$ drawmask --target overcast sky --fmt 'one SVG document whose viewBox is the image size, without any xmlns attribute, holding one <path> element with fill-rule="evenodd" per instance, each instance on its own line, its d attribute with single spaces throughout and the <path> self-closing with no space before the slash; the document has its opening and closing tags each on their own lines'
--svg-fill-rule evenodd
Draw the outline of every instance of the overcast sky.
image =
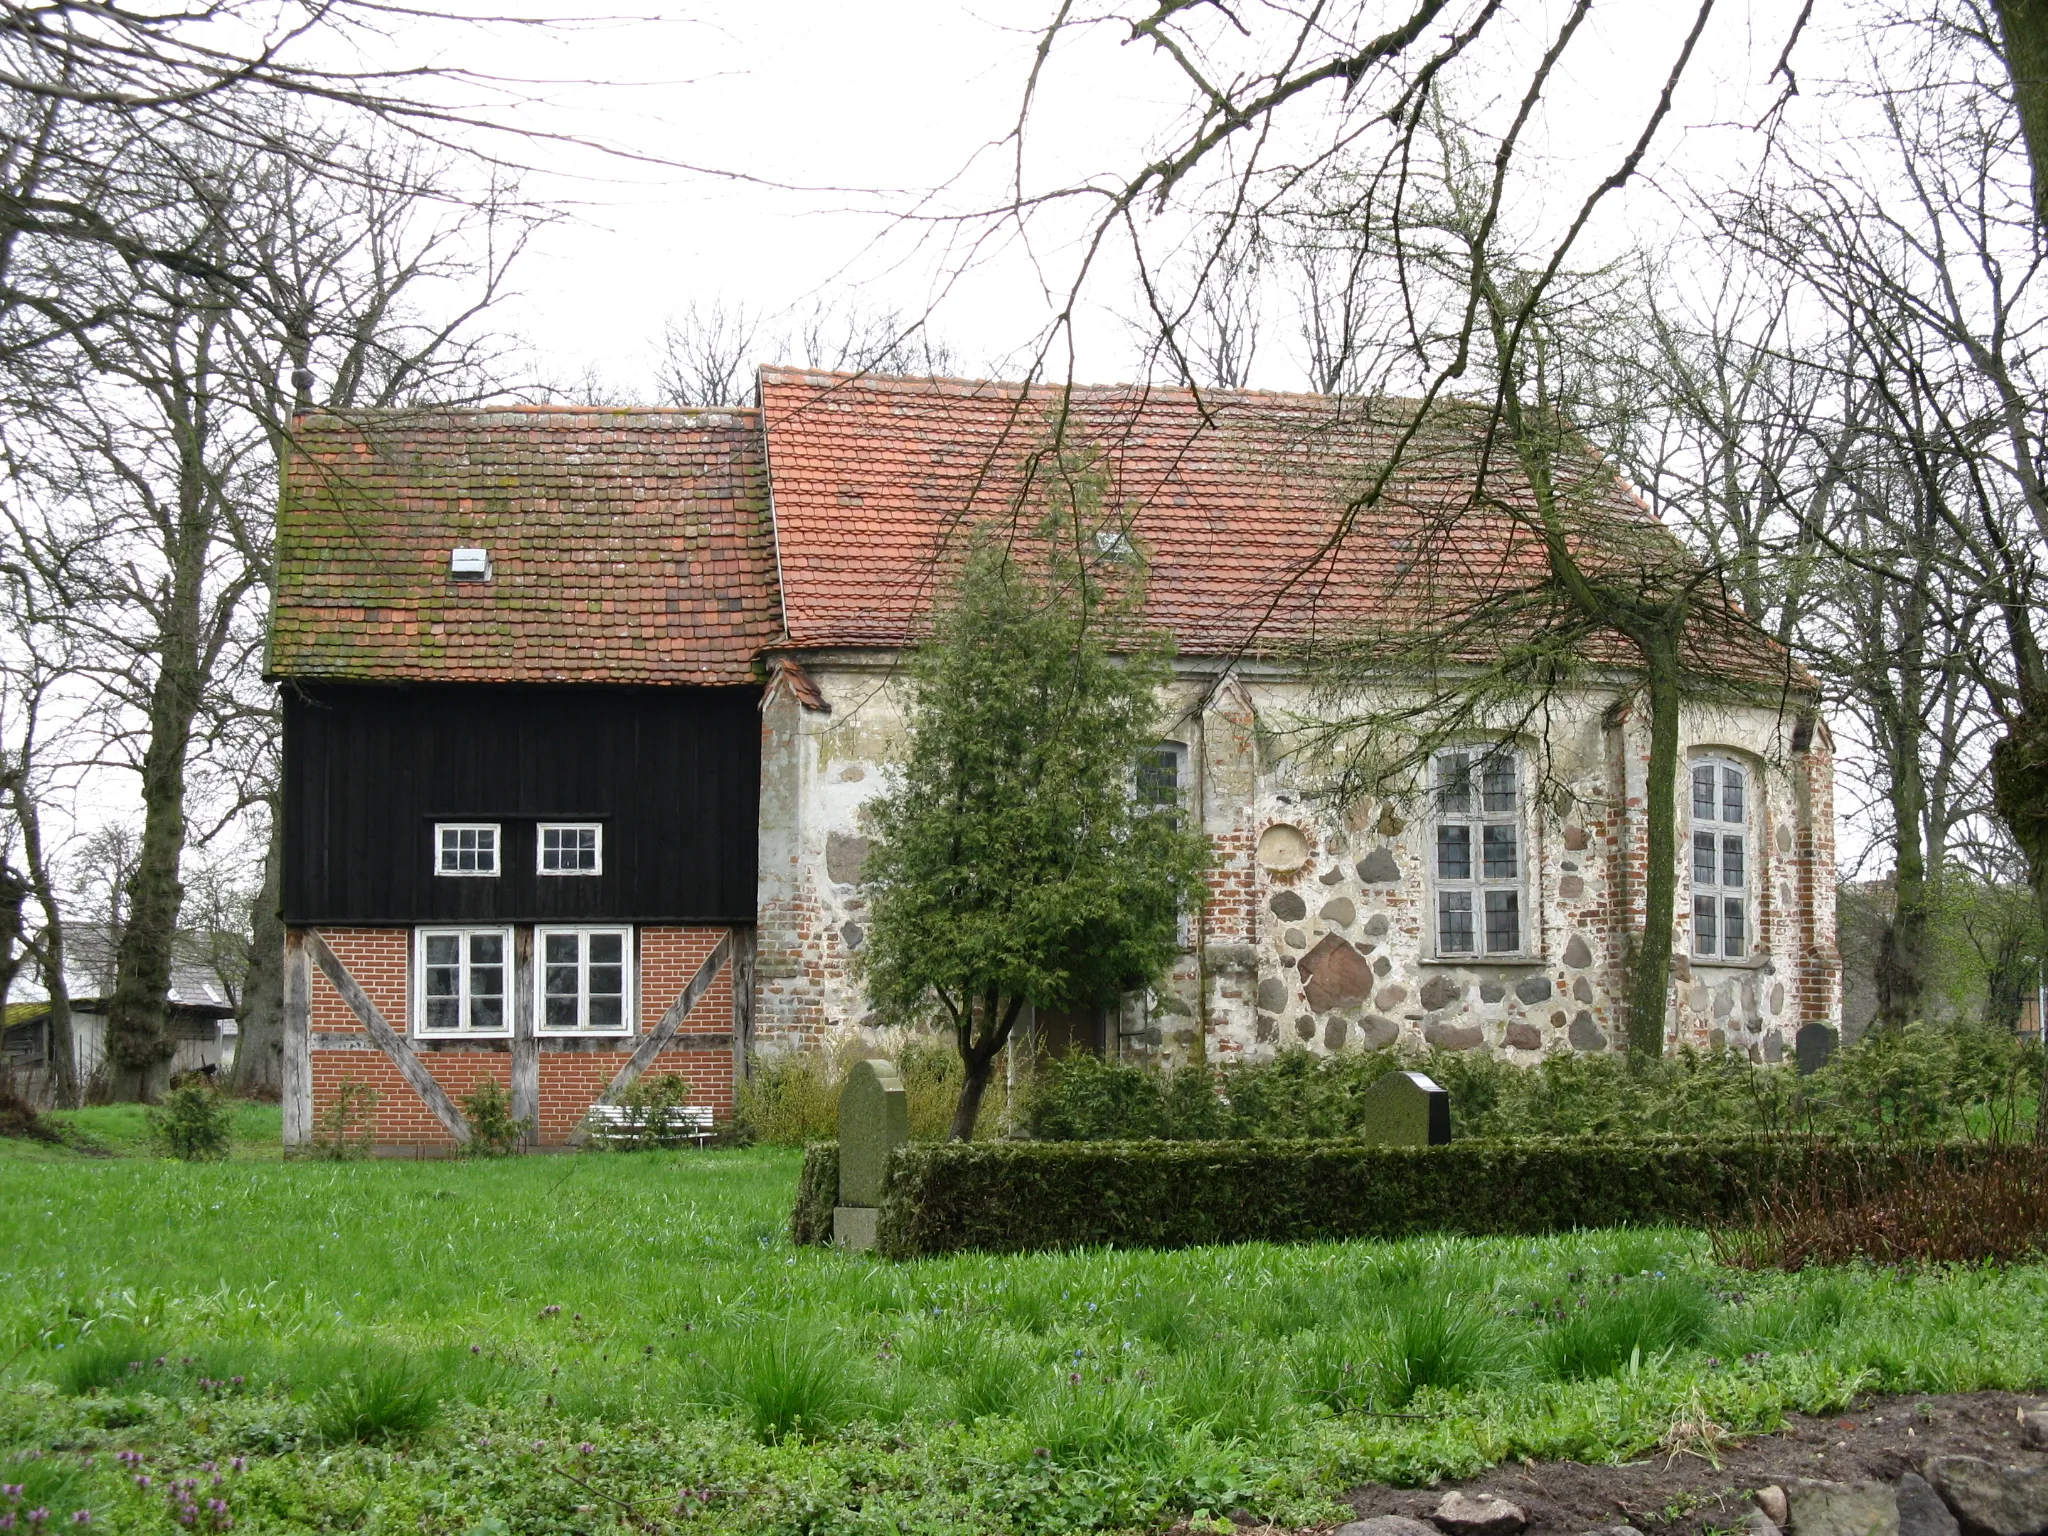
<svg viewBox="0 0 2048 1536">
<path fill-rule="evenodd" d="M 589 367 L 633 393 L 643 386 L 662 321 L 698 298 L 795 313 L 824 296 L 935 314 L 935 326 L 969 371 L 1016 372 L 1072 271 L 1076 211 L 1043 219 L 1027 241 L 1010 232 L 968 247 L 987 227 L 927 220 L 999 201 L 1011 162 L 1001 141 L 1013 125 L 1045 0 L 971 4 L 955 0 L 778 0 L 647 20 L 601 19 L 621 9 L 590 2 L 588 20 L 536 30 L 410 31 L 391 40 L 400 52 L 537 84 L 516 122 L 614 146 L 647 162 L 539 141 L 512 150 L 539 168 L 527 189 L 574 211 L 541 237 L 518 273 L 521 301 L 507 313 L 549 375 L 569 379 Z M 1692 8 L 1644 0 L 1608 0 L 1566 59 L 1536 136 L 1521 208 L 1532 224 L 1573 205 L 1640 124 Z M 1773 88 L 1766 78 L 1799 5 L 1793 0 L 1728 0 L 1719 11 L 1644 183 L 1606 211 L 1596 237 L 1604 249 L 1660 234 L 1672 173 L 1732 175 L 1761 147 L 1749 128 Z M 1155 50 L 1107 26 L 1073 36 L 1051 59 L 1030 135 L 1027 180 L 1040 188 L 1132 164 L 1181 106 L 1180 82 Z M 1135 365 L 1130 336 L 1115 314 L 1132 306 L 1126 269 L 1110 268 L 1093 284 L 1076 372 L 1085 379 L 1127 378 Z M 1828 73 L 1840 33 L 1839 11 L 1821 4 L 1799 60 L 1813 79 Z M 1279 316 L 1260 355 L 1257 382 L 1272 388 L 1301 383 Z M 1540 28 L 1562 5 L 1524 5 L 1530 49 L 1503 47 L 1518 91 Z M 776 187 L 706 173 L 738 172 Z"/>
</svg>

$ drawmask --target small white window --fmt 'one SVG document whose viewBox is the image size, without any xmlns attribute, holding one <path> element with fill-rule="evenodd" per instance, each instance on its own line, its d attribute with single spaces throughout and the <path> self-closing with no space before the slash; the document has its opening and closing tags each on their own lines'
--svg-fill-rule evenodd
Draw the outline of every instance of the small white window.
<svg viewBox="0 0 2048 1536">
<path fill-rule="evenodd" d="M 510 1033 L 511 935 L 504 929 L 421 929 L 418 934 L 418 1034 L 433 1036 L 489 1035 Z"/>
<path fill-rule="evenodd" d="M 499 858 L 500 828 L 495 824 L 438 823 L 435 827 L 436 874 L 446 876 L 489 877 L 499 874 Z"/>
<path fill-rule="evenodd" d="M 631 930 L 620 928 L 541 928 L 536 933 L 539 1029 L 549 1033 L 628 1033 L 631 1027 Z"/>
<path fill-rule="evenodd" d="M 1731 762 L 1697 762 L 1692 769 L 1692 830 L 1693 954 L 1698 958 L 1733 960 L 1747 958 L 1750 934 L 1748 866 L 1749 800 L 1746 771 Z"/>
<path fill-rule="evenodd" d="M 1524 953 L 1525 858 L 1519 759 L 1512 750 L 1472 748 L 1439 753 L 1432 762 L 1433 878 L 1436 924 L 1436 953 L 1440 956 L 1512 956 Z"/>
<path fill-rule="evenodd" d="M 602 844 L 601 827 L 596 824 L 557 824 L 541 823 L 538 829 L 538 872 L 544 875 L 596 875 L 602 873 Z"/>
</svg>

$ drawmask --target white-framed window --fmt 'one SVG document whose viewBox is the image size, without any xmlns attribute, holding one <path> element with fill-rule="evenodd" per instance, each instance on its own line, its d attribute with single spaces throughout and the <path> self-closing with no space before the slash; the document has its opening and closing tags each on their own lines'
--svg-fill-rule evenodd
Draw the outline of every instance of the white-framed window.
<svg viewBox="0 0 2048 1536">
<path fill-rule="evenodd" d="M 537 871 L 543 875 L 596 875 L 602 873 L 602 828 L 597 823 L 540 823 L 537 830 Z"/>
<path fill-rule="evenodd" d="M 1134 771 L 1133 798 L 1139 809 L 1149 812 L 1180 812 L 1184 806 L 1186 748 L 1179 743 L 1163 742 L 1138 754 Z"/>
<path fill-rule="evenodd" d="M 1751 817 L 1748 771 L 1733 762 L 1716 759 L 1695 762 L 1691 769 L 1691 819 L 1692 953 L 1699 959 L 1746 960 L 1751 933 L 1749 890 L 1749 829 Z"/>
<path fill-rule="evenodd" d="M 585 1033 L 618 1034 L 630 1032 L 632 1015 L 632 932 L 626 928 L 543 928 L 535 930 L 537 1022 L 542 1033 Z"/>
<path fill-rule="evenodd" d="M 1521 956 L 1528 950 L 1525 831 L 1520 756 L 1508 747 L 1469 747 L 1439 752 L 1432 761 L 1432 889 L 1435 919 L 1435 953 L 1440 957 Z"/>
<path fill-rule="evenodd" d="M 511 1030 L 512 938 L 508 929 L 421 928 L 417 932 L 417 1035 L 447 1037 L 509 1034 Z"/>
<path fill-rule="evenodd" d="M 436 823 L 434 829 L 435 855 L 435 873 L 442 876 L 490 877 L 499 874 L 500 827 L 496 824 L 470 823 Z"/>
</svg>

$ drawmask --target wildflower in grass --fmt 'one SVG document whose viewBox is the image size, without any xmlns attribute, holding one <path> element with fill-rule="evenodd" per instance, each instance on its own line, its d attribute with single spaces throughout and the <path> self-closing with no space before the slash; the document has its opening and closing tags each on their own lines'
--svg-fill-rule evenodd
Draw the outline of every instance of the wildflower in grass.
<svg viewBox="0 0 2048 1536">
<path fill-rule="evenodd" d="M 470 1347 L 470 1351 L 472 1355 L 480 1355 L 481 1351 L 480 1345 L 473 1343 Z"/>
<path fill-rule="evenodd" d="M 150 1488 L 152 1480 L 148 1474 L 139 1474 L 135 1476 L 134 1481 L 137 1487 L 143 1489 Z"/>
<path fill-rule="evenodd" d="M 0 1530 L 12 1530 L 16 1524 L 16 1516 L 11 1512 L 0 1513 Z"/>
<path fill-rule="evenodd" d="M 243 1471 L 246 1466 L 246 1459 L 240 1456 L 236 1456 L 230 1460 L 230 1469 L 237 1472 Z"/>
<path fill-rule="evenodd" d="M 594 1454 L 597 1448 L 594 1443 L 586 1441 L 579 1444 L 578 1451 L 579 1455 L 588 1456 Z"/>
<path fill-rule="evenodd" d="M 39 1506 L 28 1511 L 25 1517 L 31 1527 L 42 1525 L 48 1521 L 50 1512 L 47 1507 Z"/>
<path fill-rule="evenodd" d="M 92 1516 L 89 1509 L 80 1509 L 73 1512 L 71 1524 L 82 1526 L 91 1524 Z"/>
</svg>

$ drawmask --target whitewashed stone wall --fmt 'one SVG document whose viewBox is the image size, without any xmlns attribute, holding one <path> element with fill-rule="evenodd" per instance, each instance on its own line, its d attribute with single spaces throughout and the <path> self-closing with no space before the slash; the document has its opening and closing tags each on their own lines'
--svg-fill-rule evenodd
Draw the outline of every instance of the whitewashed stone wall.
<svg viewBox="0 0 2048 1536">
<path fill-rule="evenodd" d="M 1590 695 L 1553 714 L 1547 741 L 1523 742 L 1530 803 L 1524 827 L 1533 954 L 1526 964 L 1448 963 L 1430 958 L 1425 875 L 1429 828 L 1418 804 L 1375 801 L 1337 814 L 1315 795 L 1315 779 L 1286 745 L 1309 703 L 1299 683 L 1247 667 L 1220 678 L 1184 661 L 1166 737 L 1186 747 L 1184 795 L 1217 847 L 1210 905 L 1191 927 L 1189 949 L 1155 994 L 1126 1000 L 1117 1027 L 1119 1054 L 1165 1059 L 1255 1057 L 1298 1046 L 1324 1053 L 1399 1044 L 1494 1051 L 1531 1062 L 1549 1051 L 1611 1049 L 1620 1037 L 1627 944 L 1641 920 L 1647 731 L 1608 697 Z M 770 1050 L 823 1042 L 874 1019 L 849 969 L 868 925 L 858 876 L 866 848 L 859 809 L 879 788 L 902 727 L 899 687 L 886 654 L 814 653 L 801 658 L 821 711 L 778 683 L 764 706 L 757 1046 Z M 1750 768 L 1753 954 L 1740 964 L 1687 959 L 1688 888 L 1681 875 L 1670 1041 L 1733 1048 L 1765 1061 L 1785 1057 L 1801 1024 L 1840 1024 L 1833 907 L 1832 770 L 1825 731 L 1769 710 L 1717 708 L 1687 714 L 1685 756 L 1722 755 Z"/>
</svg>

